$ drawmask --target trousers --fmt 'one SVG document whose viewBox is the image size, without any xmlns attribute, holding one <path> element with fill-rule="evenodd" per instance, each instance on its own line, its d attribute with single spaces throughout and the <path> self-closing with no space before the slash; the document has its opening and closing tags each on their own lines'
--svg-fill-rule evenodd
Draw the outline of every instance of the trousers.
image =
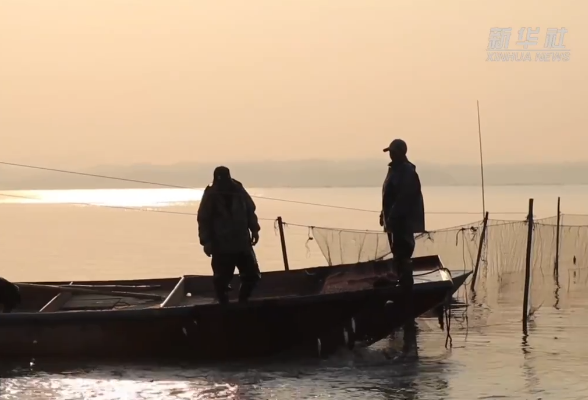
<svg viewBox="0 0 588 400">
<path fill-rule="evenodd" d="M 413 255 L 416 246 L 414 235 L 412 231 L 408 229 L 406 224 L 400 221 L 391 224 L 391 232 L 388 232 L 388 237 L 393 257 L 394 263 L 396 264 L 399 275 L 400 286 L 412 290 L 414 282 L 412 267 L 410 261 Z"/>
<path fill-rule="evenodd" d="M 212 254 L 211 265 L 213 272 L 213 282 L 217 300 L 222 304 L 228 303 L 229 299 L 228 293 L 230 284 L 234 276 L 235 268 L 238 268 L 241 284 L 239 291 L 239 302 L 247 302 L 257 284 L 261 278 L 259 267 L 253 248 L 249 249 L 251 250 L 235 253 L 222 253 Z"/>
<path fill-rule="evenodd" d="M 414 325 L 413 295 L 412 291 L 414 284 L 413 270 L 411 261 L 416 245 L 414 235 L 411 230 L 406 228 L 407 225 L 399 221 L 391 226 L 391 232 L 388 233 L 388 239 L 390 244 L 393 257 L 393 262 L 399 275 L 399 284 L 402 291 L 402 299 L 394 310 L 397 315 L 401 315 L 403 319 L 407 321 L 405 325 L 405 346 L 411 346 L 408 340 L 412 335 L 407 336 L 407 332 L 412 332 L 411 325 Z"/>
</svg>

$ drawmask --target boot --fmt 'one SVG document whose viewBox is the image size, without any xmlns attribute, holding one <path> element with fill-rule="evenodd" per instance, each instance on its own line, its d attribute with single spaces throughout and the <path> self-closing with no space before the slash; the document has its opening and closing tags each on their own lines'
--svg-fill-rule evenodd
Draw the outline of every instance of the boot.
<svg viewBox="0 0 588 400">
<path fill-rule="evenodd" d="M 246 303 L 251 295 L 255 286 L 255 283 L 247 282 L 242 282 L 240 286 L 239 295 L 239 302 L 242 303 Z"/>
<path fill-rule="evenodd" d="M 405 260 L 399 260 L 396 264 L 397 270 L 399 277 L 399 285 L 403 288 L 405 292 L 411 292 L 414 284 L 414 281 L 412 265 L 412 260 L 407 259 Z"/>
<path fill-rule="evenodd" d="M 414 281 L 412 267 L 412 263 L 410 259 L 399 259 L 394 263 L 399 277 L 399 284 L 402 294 L 398 305 L 400 307 L 403 319 L 409 319 L 414 317 L 413 312 L 413 301 L 412 292 Z"/>
<path fill-rule="evenodd" d="M 229 303 L 228 287 L 227 289 L 227 287 L 216 282 L 214 283 L 216 297 L 220 305 L 221 304 L 225 304 Z"/>
<path fill-rule="evenodd" d="M 217 292 L 217 299 L 220 305 L 221 304 L 228 304 L 229 302 L 229 297 L 226 291 L 219 291 L 221 292 Z"/>
</svg>

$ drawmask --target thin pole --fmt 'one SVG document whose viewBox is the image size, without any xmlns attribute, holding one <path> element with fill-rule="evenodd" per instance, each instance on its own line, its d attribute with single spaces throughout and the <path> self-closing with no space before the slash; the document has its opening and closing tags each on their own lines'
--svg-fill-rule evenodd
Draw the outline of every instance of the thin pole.
<svg viewBox="0 0 588 400">
<path fill-rule="evenodd" d="M 527 328 L 528 317 L 529 295 L 530 286 L 531 270 L 532 239 L 533 231 L 533 200 L 532 197 L 529 201 L 529 207 L 527 220 L 528 226 L 527 248 L 526 253 L 525 278 L 524 294 L 523 305 L 523 332 L 526 337 L 528 333 Z"/>
<path fill-rule="evenodd" d="M 283 257 L 284 267 L 286 271 L 289 271 L 289 265 L 286 246 L 285 237 L 283 227 L 283 221 L 281 216 L 278 216 L 277 219 L 280 237 L 282 252 Z"/>
<path fill-rule="evenodd" d="M 561 216 L 560 205 L 560 197 L 558 197 L 557 202 L 557 220 L 556 243 L 556 249 L 554 265 L 554 277 L 556 285 L 559 285 L 559 259 L 560 237 Z"/>
<path fill-rule="evenodd" d="M 479 132 L 479 145 L 480 159 L 481 181 L 482 199 L 483 217 L 486 213 L 485 206 L 485 193 L 484 172 L 483 161 L 482 140 L 481 125 L 480 118 L 479 101 L 477 101 L 478 124 Z"/>
<path fill-rule="evenodd" d="M 487 225 L 489 216 L 489 212 L 486 212 L 484 217 L 483 224 L 483 228 L 480 237 L 479 245 L 476 262 L 474 269 L 472 280 L 472 284 L 471 286 L 472 290 L 475 290 L 475 286 L 477 278 L 481 256 L 483 250 L 483 246 L 486 236 Z"/>
</svg>

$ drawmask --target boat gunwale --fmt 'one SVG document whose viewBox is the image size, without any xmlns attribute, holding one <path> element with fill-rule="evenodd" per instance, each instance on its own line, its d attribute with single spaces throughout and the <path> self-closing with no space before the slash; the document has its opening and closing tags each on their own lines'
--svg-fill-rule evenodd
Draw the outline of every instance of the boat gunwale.
<svg viewBox="0 0 588 400">
<path fill-rule="evenodd" d="M 0 314 L 0 321 L 6 323 L 57 322 L 73 322 L 111 320 L 121 320 L 166 319 L 176 317 L 190 317 L 193 312 L 218 312 L 242 309 L 252 310 L 273 307 L 287 307 L 306 306 L 313 303 L 367 301 L 371 298 L 384 298 L 400 294 L 402 289 L 399 285 L 393 286 L 332 293 L 253 299 L 244 304 L 233 302 L 223 305 L 216 303 L 193 305 L 181 305 L 177 306 L 134 309 L 94 310 L 58 311 L 42 313 L 37 312 L 20 312 Z M 413 288 L 413 293 L 435 290 L 445 290 L 449 293 L 453 286 L 453 281 L 444 279 L 416 284 Z M 0 324 L 0 330 L 4 327 Z"/>
<path fill-rule="evenodd" d="M 187 279 L 198 278 L 212 278 L 212 275 L 185 274 L 177 277 L 171 277 L 153 278 L 97 280 L 37 281 L 28 281 L 19 283 L 27 283 L 39 285 L 68 285 L 73 282 L 73 285 L 97 285 L 95 286 L 117 284 L 123 286 L 128 284 L 130 286 L 143 286 L 156 284 L 178 282 L 183 276 Z M 280 270 L 266 271 L 262 272 L 262 280 L 264 276 L 287 275 L 292 275 L 302 273 L 316 273 L 326 271 L 334 271 L 363 265 L 367 265 L 375 263 L 390 262 L 391 259 L 379 260 L 362 261 L 355 263 L 332 265 L 327 265 L 287 270 Z M 415 271 L 424 265 L 428 267 L 431 272 L 440 269 L 446 269 L 438 255 L 412 257 L 413 267 Z M 131 290 L 134 288 L 130 287 L 127 289 Z M 434 268 L 430 269 L 433 263 Z M 146 289 L 141 288 L 142 292 Z M 18 285 L 19 281 L 14 283 Z"/>
</svg>

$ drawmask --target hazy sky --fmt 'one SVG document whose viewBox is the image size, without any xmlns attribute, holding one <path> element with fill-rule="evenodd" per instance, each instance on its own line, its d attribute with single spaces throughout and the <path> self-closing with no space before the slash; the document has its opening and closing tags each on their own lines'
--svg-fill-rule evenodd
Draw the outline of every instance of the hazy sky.
<svg viewBox="0 0 588 400">
<path fill-rule="evenodd" d="M 411 157 L 439 162 L 476 162 L 478 158 L 476 100 L 480 100 L 486 162 L 587 161 L 588 31 L 585 27 L 588 1 L 466 0 L 279 0 L 223 1 L 207 0 L 0 0 L 0 160 L 44 165 L 78 167 L 107 163 L 214 161 L 272 159 L 386 157 L 380 150 L 395 136 L 407 140 Z M 538 48 L 542 48 L 547 28 L 568 28 L 564 43 L 572 52 L 570 62 L 486 62 L 490 27 L 512 27 L 511 48 L 515 48 L 519 27 L 540 27 Z"/>
</svg>

